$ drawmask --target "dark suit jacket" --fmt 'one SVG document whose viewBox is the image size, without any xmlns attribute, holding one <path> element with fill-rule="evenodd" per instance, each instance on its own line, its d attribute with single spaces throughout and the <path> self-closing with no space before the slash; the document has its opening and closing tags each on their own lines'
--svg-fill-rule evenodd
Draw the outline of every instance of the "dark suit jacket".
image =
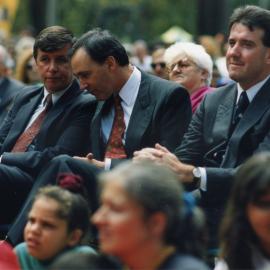
<svg viewBox="0 0 270 270">
<path fill-rule="evenodd" d="M 191 119 L 191 107 L 189 95 L 185 89 L 177 84 L 142 72 L 141 82 L 138 94 L 130 119 L 126 134 L 125 148 L 128 158 L 132 157 L 134 151 L 139 150 L 145 147 L 154 147 L 155 143 L 159 143 L 167 147 L 168 149 L 173 150 L 179 145 Z M 106 105 L 105 101 L 98 102 L 97 109 L 93 118 L 91 132 L 91 150 L 96 158 L 100 160 L 104 160 L 105 146 L 100 136 L 101 130 L 101 122 L 102 112 Z M 118 163 L 115 159 L 111 164 Z"/>
<path fill-rule="evenodd" d="M 237 89 L 235 83 L 222 87 L 206 95 L 206 96 L 194 115 L 187 132 L 184 137 L 181 146 L 176 149 L 175 153 L 181 161 L 197 166 L 206 167 L 207 179 L 207 192 L 201 192 L 202 197 L 201 202 L 202 206 L 206 209 L 221 215 L 222 209 L 227 201 L 236 168 L 242 164 L 249 157 L 258 152 L 270 150 L 270 78 L 256 95 L 244 114 L 242 118 L 231 135 L 230 132 L 233 113 L 236 101 Z M 227 147 L 223 160 L 219 165 L 215 163 L 215 156 L 224 143 Z"/>
<path fill-rule="evenodd" d="M 16 80 L 6 77 L 1 81 L 0 86 L 0 126 L 1 126 L 8 112 L 8 111 L 12 106 L 13 101 L 15 97 L 19 92 L 24 91 L 23 89 L 25 85 L 22 83 Z"/>
<path fill-rule="evenodd" d="M 75 79 L 71 86 L 50 110 L 46 116 L 39 132 L 36 137 L 33 149 L 22 153 L 14 153 L 10 152 L 19 136 L 24 130 L 36 108 L 43 96 L 43 87 L 33 87 L 17 96 L 12 109 L 10 111 L 0 131 L 0 139 L 1 147 L 0 154 L 2 154 L 2 163 L 6 165 L 18 167 L 22 170 L 34 175 L 51 159 L 59 154 L 80 155 L 85 155 L 87 152 L 87 148 L 85 145 L 89 144 L 89 137 L 88 133 L 92 115 L 95 108 L 95 98 L 89 94 L 85 94 L 80 90 L 78 82 Z"/>
</svg>

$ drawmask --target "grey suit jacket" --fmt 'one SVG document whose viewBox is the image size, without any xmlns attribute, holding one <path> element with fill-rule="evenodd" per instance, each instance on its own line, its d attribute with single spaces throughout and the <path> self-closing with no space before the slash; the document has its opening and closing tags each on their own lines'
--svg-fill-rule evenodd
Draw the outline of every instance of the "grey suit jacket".
<svg viewBox="0 0 270 270">
<path fill-rule="evenodd" d="M 132 158 L 134 150 L 139 150 L 145 147 L 154 147 L 155 143 L 159 143 L 165 146 L 172 151 L 179 145 L 191 119 L 191 107 L 189 95 L 185 89 L 179 85 L 142 72 L 141 82 L 138 94 L 130 119 L 126 134 L 125 148 L 128 158 Z M 105 146 L 101 138 L 101 119 L 103 110 L 106 109 L 106 101 L 98 102 L 97 109 L 93 118 L 91 130 L 91 150 L 96 158 L 100 160 L 104 160 Z M 117 163 L 117 159 L 111 163 Z"/>
<path fill-rule="evenodd" d="M 197 166 L 205 167 L 207 176 L 207 191 L 201 191 L 201 204 L 210 220 L 213 228 L 217 229 L 219 220 L 228 198 L 232 184 L 234 175 L 238 167 L 247 159 L 256 153 L 270 150 L 270 78 L 256 95 L 244 114 L 242 118 L 234 130 L 231 135 L 231 125 L 234 109 L 236 102 L 237 88 L 235 83 L 222 87 L 206 95 L 193 117 L 187 132 L 184 137 L 181 145 L 176 149 L 175 153 L 181 161 Z M 215 164 L 215 156 L 224 145 L 226 145 L 224 157 L 220 164 Z"/>
</svg>

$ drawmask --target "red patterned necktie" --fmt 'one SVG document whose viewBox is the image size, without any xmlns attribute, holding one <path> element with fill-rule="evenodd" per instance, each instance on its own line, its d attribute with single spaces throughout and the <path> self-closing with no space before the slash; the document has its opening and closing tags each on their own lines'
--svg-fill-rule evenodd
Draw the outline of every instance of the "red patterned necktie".
<svg viewBox="0 0 270 270">
<path fill-rule="evenodd" d="M 52 105 L 52 98 L 51 94 L 47 94 L 49 95 L 46 98 L 46 105 L 44 109 L 33 122 L 20 136 L 17 140 L 11 152 L 25 152 L 30 144 L 31 144 L 34 138 L 35 138 L 39 131 L 46 114 L 51 107 Z"/>
<path fill-rule="evenodd" d="M 113 159 L 114 158 L 123 159 L 127 157 L 122 140 L 124 135 L 125 129 L 126 128 L 124 120 L 124 114 L 123 109 L 121 105 L 121 99 L 118 95 L 114 97 L 114 102 L 115 114 L 113 123 L 112 127 L 105 154 L 105 157 Z"/>
</svg>

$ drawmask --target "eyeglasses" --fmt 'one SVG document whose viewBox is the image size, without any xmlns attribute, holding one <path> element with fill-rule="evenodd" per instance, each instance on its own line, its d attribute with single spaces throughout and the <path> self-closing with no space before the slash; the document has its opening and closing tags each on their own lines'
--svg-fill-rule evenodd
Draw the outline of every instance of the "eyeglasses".
<svg viewBox="0 0 270 270">
<path fill-rule="evenodd" d="M 183 70 L 183 69 L 187 69 L 192 66 L 197 67 L 197 66 L 194 62 L 189 60 L 190 61 L 185 61 L 181 60 L 173 64 L 169 67 L 169 72 L 173 71 L 175 68 Z"/>
<path fill-rule="evenodd" d="M 163 62 L 158 62 L 160 63 L 151 63 L 151 67 L 154 69 L 158 66 L 160 66 L 163 70 L 166 66 L 167 65 Z"/>
</svg>

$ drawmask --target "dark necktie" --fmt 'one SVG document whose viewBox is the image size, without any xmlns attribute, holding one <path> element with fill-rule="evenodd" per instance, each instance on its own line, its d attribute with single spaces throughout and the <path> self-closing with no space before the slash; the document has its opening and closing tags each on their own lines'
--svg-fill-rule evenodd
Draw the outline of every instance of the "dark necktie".
<svg viewBox="0 0 270 270">
<path fill-rule="evenodd" d="M 243 91 L 240 96 L 238 102 L 236 106 L 236 108 L 233 120 L 233 127 L 235 127 L 241 119 L 249 104 L 249 100 L 246 91 Z"/>
<path fill-rule="evenodd" d="M 237 104 L 236 105 L 235 111 L 233 117 L 232 124 L 230 130 L 229 138 L 230 138 L 235 128 L 241 119 L 249 104 L 248 96 L 247 95 L 246 91 L 243 91 L 240 96 Z M 221 164 L 227 149 L 228 141 L 225 142 L 222 142 L 221 144 L 216 147 L 217 148 L 216 151 L 213 152 L 213 160 L 219 165 L 215 165 L 218 166 Z"/>
<path fill-rule="evenodd" d="M 124 114 L 123 109 L 121 105 L 121 99 L 118 95 L 114 97 L 114 102 L 115 114 L 113 123 L 109 139 L 107 145 L 105 155 L 106 158 L 115 158 L 122 159 L 127 157 L 122 140 L 124 135 L 125 129 L 126 128 L 124 120 Z"/>
<path fill-rule="evenodd" d="M 11 152 L 25 152 L 31 143 L 38 133 L 42 124 L 43 121 L 49 109 L 51 108 L 52 104 L 52 98 L 51 94 L 49 94 L 46 99 L 46 104 L 44 109 L 33 122 L 20 136 L 17 140 Z"/>
</svg>

